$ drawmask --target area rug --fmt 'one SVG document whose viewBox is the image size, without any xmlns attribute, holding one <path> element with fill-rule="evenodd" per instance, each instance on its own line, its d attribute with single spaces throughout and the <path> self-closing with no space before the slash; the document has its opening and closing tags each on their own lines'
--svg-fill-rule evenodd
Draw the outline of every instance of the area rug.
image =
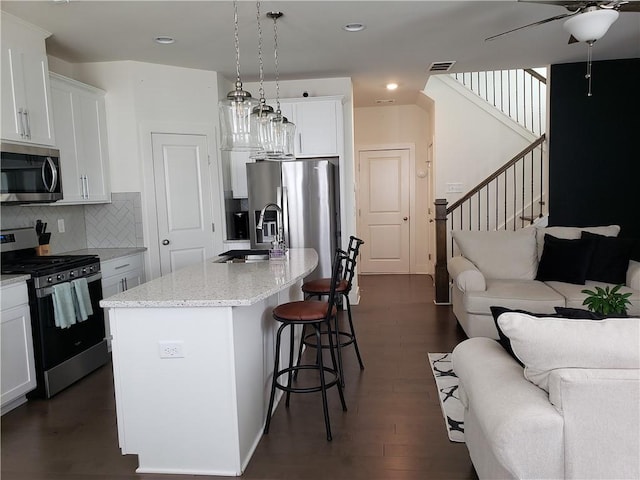
<svg viewBox="0 0 640 480">
<path fill-rule="evenodd" d="M 457 442 L 464 442 L 464 408 L 459 398 L 458 391 L 458 379 L 453 370 L 450 353 L 429 353 L 428 356 L 434 378 L 439 395 L 439 399 L 450 441 Z"/>
</svg>

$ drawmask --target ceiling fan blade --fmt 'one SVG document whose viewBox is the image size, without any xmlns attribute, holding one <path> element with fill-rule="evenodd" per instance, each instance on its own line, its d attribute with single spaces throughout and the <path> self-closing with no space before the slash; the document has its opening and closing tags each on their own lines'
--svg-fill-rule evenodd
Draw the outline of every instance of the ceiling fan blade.
<svg viewBox="0 0 640 480">
<path fill-rule="evenodd" d="M 578 41 L 572 34 L 569 39 L 568 44 L 579 43 L 579 39 Z"/>
<path fill-rule="evenodd" d="M 486 38 L 485 41 L 490 41 L 501 36 L 523 29 L 530 27 L 544 24 L 574 15 L 575 12 L 569 13 L 559 15 L 542 20 L 509 30 L 496 35 L 491 36 Z"/>
<path fill-rule="evenodd" d="M 620 11 L 621 12 L 640 12 L 640 1 L 628 1 L 630 2 L 620 4 L 616 10 Z"/>
<path fill-rule="evenodd" d="M 556 0 L 518 0 L 518 2 L 529 3 L 545 4 L 552 5 L 561 6 L 572 12 L 580 10 L 584 8 L 589 4 L 601 3 L 605 3 L 607 2 L 585 1 Z"/>
</svg>

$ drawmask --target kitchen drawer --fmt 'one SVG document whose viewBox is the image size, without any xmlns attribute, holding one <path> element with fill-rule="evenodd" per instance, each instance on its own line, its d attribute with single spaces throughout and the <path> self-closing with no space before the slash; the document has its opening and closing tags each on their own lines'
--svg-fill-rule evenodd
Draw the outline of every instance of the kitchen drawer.
<svg viewBox="0 0 640 480">
<path fill-rule="evenodd" d="M 101 262 L 102 278 L 107 278 L 112 276 L 121 274 L 122 272 L 134 270 L 143 270 L 143 255 L 139 253 L 134 254 L 107 261 Z"/>
<path fill-rule="evenodd" d="M 4 310 L 16 307 L 20 305 L 28 304 L 28 296 L 26 282 L 24 282 L 2 287 L 1 291 L 0 300 L 1 310 Z"/>
</svg>

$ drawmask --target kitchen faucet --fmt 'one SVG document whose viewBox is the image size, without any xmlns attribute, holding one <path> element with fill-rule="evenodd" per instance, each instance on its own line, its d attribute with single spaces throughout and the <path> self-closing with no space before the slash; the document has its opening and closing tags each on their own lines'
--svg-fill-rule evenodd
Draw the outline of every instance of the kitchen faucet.
<svg viewBox="0 0 640 480">
<path fill-rule="evenodd" d="M 286 249 L 284 238 L 284 232 L 283 213 L 282 208 L 278 205 L 274 203 L 268 203 L 261 210 L 258 222 L 256 229 L 261 230 L 263 229 L 263 227 L 265 212 L 270 208 L 275 208 L 277 213 L 278 233 L 276 237 L 276 247 L 279 248 Z"/>
</svg>

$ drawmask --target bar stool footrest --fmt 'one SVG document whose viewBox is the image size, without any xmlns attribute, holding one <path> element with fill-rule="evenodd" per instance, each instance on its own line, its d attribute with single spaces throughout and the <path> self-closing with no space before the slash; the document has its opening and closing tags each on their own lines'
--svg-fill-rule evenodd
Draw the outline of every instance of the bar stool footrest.
<svg viewBox="0 0 640 480">
<path fill-rule="evenodd" d="M 283 391 L 291 393 L 309 393 L 322 391 L 322 387 L 321 385 L 306 387 L 289 386 L 281 384 L 278 380 L 281 376 L 292 372 L 295 376 L 299 370 L 312 370 L 319 371 L 319 366 L 315 365 L 301 365 L 289 367 L 278 371 L 276 374 L 276 378 L 275 387 Z M 333 378 L 327 379 L 325 378 L 325 390 L 337 384 L 339 377 L 337 371 L 333 369 L 325 367 L 323 370 L 325 374 L 327 373 Z"/>
</svg>

